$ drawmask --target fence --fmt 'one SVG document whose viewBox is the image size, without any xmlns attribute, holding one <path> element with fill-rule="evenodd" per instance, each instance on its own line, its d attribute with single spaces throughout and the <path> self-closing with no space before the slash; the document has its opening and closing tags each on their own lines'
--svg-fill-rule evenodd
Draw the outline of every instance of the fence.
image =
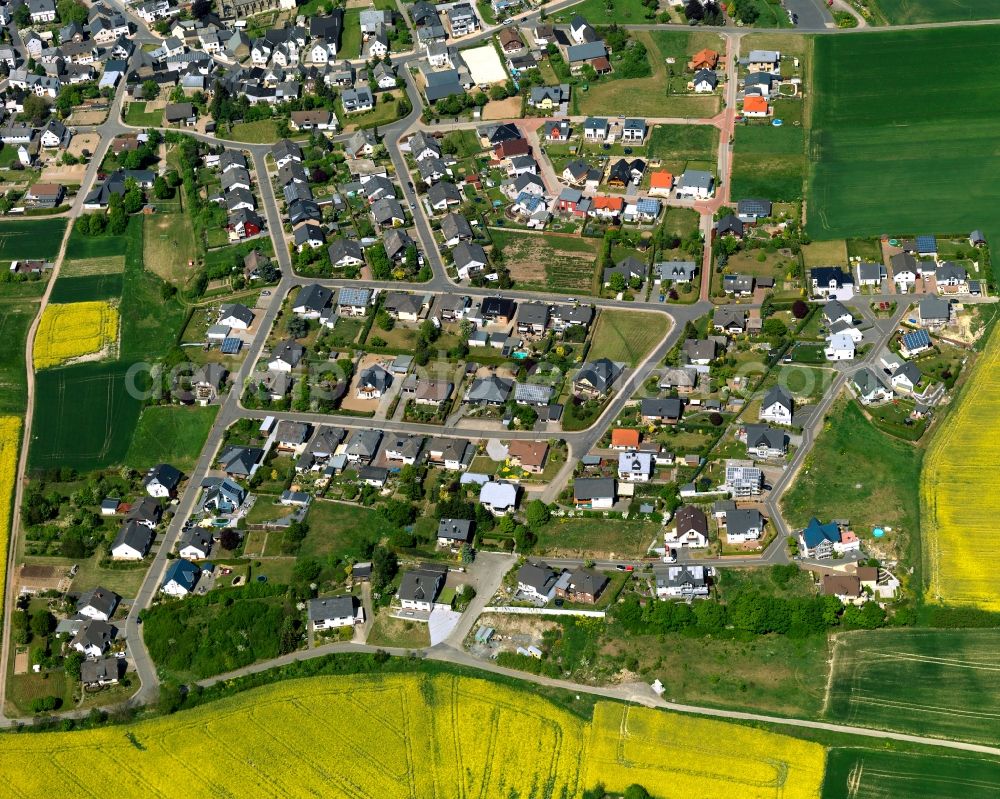
<svg viewBox="0 0 1000 799">
<path fill-rule="evenodd" d="M 593 610 L 559 609 L 524 607 L 506 606 L 484 607 L 482 613 L 491 613 L 517 615 L 563 616 L 575 616 L 593 618 L 603 618 L 607 615 L 605 611 Z"/>
</svg>

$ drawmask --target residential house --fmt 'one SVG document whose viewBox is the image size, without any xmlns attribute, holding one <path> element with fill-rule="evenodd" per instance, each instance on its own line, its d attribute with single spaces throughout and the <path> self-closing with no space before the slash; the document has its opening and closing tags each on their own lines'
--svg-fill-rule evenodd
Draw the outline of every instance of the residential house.
<svg viewBox="0 0 1000 799">
<path fill-rule="evenodd" d="M 166 463 L 162 463 L 149 469 L 143 481 L 144 486 L 149 496 L 157 498 L 171 498 L 175 496 L 179 484 L 182 478 L 182 473 L 174 467 Z"/>
<path fill-rule="evenodd" d="M 924 351 L 931 348 L 932 344 L 929 334 L 926 330 L 920 330 L 912 331 L 904 334 L 901 339 L 901 353 L 904 357 L 909 358 Z"/>
<path fill-rule="evenodd" d="M 514 439 L 508 446 L 508 458 L 512 464 L 519 467 L 532 474 L 539 474 L 543 472 L 549 449 L 547 442 L 522 439 Z"/>
<path fill-rule="evenodd" d="M 538 561 L 528 561 L 520 567 L 517 574 L 518 592 L 526 598 L 536 602 L 547 602 L 554 598 L 558 576 L 555 571 L 546 564 Z"/>
<path fill-rule="evenodd" d="M 95 619 L 84 622 L 78 629 L 76 633 L 69 642 L 70 647 L 90 659 L 97 659 L 107 652 L 117 635 L 117 629 L 107 622 Z"/>
<path fill-rule="evenodd" d="M 347 442 L 344 453 L 349 463 L 367 465 L 374 459 L 383 436 L 381 430 L 358 429 L 353 431 Z"/>
<path fill-rule="evenodd" d="M 351 627 L 364 622 L 364 611 L 357 598 L 351 595 L 332 597 L 319 597 L 309 600 L 307 613 L 308 619 L 314 630 L 318 632 L 345 627 Z"/>
<path fill-rule="evenodd" d="M 709 93 L 714 92 L 717 87 L 719 82 L 717 73 L 713 70 L 709 69 L 699 69 L 694 75 L 692 82 L 692 87 L 695 93 Z"/>
<path fill-rule="evenodd" d="M 360 401 L 381 398 L 391 385 L 393 376 L 380 365 L 376 364 L 362 370 L 359 374 L 356 390 L 356 396 Z"/>
<path fill-rule="evenodd" d="M 219 457 L 219 466 L 227 475 L 242 478 L 247 478 L 254 475 L 264 456 L 264 450 L 258 447 L 251 447 L 235 445 L 224 448 Z"/>
<path fill-rule="evenodd" d="M 862 286 L 877 287 L 881 286 L 882 282 L 887 276 L 885 265 L 879 263 L 861 262 L 858 263 L 857 269 L 858 273 L 858 285 Z"/>
<path fill-rule="evenodd" d="M 893 396 L 891 390 L 885 386 L 880 377 L 871 369 L 863 367 L 852 376 L 851 382 L 862 404 L 869 405 L 888 400 Z"/>
<path fill-rule="evenodd" d="M 466 403 L 473 404 L 499 406 L 505 404 L 513 388 L 513 381 L 493 375 L 487 377 L 477 378 L 473 381 L 464 399 Z"/>
<path fill-rule="evenodd" d="M 210 555 L 213 537 L 211 532 L 201 527 L 196 527 L 184 533 L 178 543 L 178 555 L 187 560 L 204 560 Z"/>
<path fill-rule="evenodd" d="M 623 372 L 622 367 L 606 358 L 584 363 L 573 379 L 573 395 L 589 398 L 594 398 L 606 395 Z"/>
<path fill-rule="evenodd" d="M 787 390 L 780 386 L 773 386 L 763 398 L 759 415 L 760 421 L 787 426 L 791 425 L 793 420 L 794 402 Z"/>
<path fill-rule="evenodd" d="M 918 318 L 921 325 L 931 329 L 941 328 L 950 322 L 951 315 L 951 308 L 948 300 L 932 295 L 922 299 L 918 306 Z"/>
<path fill-rule="evenodd" d="M 684 546 L 691 548 L 706 548 L 709 543 L 709 532 L 708 521 L 704 511 L 694 505 L 687 505 L 680 508 L 675 515 L 673 528 L 665 533 L 665 543 L 669 545 Z"/>
<path fill-rule="evenodd" d="M 330 304 L 333 294 L 331 290 L 323 286 L 313 283 L 302 287 L 297 294 L 292 307 L 294 313 L 304 318 L 316 320 Z"/>
<path fill-rule="evenodd" d="M 714 178 L 711 173 L 704 171 L 687 169 L 679 178 L 676 185 L 678 197 L 700 200 L 708 199 L 714 194 Z"/>
<path fill-rule="evenodd" d="M 750 461 L 727 459 L 725 463 L 725 474 L 723 488 L 734 497 L 745 497 L 759 494 L 763 486 L 763 472 Z"/>
<path fill-rule="evenodd" d="M 338 295 L 337 308 L 338 313 L 343 316 L 354 317 L 366 316 L 373 294 L 371 289 L 347 287 L 340 290 Z"/>
<path fill-rule="evenodd" d="M 853 277 L 850 272 L 845 271 L 839 267 L 828 266 L 826 267 L 814 267 L 809 272 L 812 294 L 819 297 L 828 297 L 847 292 L 853 292 Z"/>
<path fill-rule="evenodd" d="M 658 284 L 683 283 L 691 282 L 697 271 L 697 264 L 693 261 L 673 260 L 669 261 L 653 263 L 654 282 Z"/>
<path fill-rule="evenodd" d="M 112 560 L 142 560 L 148 553 L 153 541 L 155 534 L 152 529 L 135 521 L 131 521 L 122 526 L 111 547 Z"/>
<path fill-rule="evenodd" d="M 194 589 L 201 572 L 200 568 L 188 560 L 182 558 L 173 561 L 166 571 L 160 588 L 161 592 L 169 596 L 180 597 L 186 596 Z"/>
<path fill-rule="evenodd" d="M 337 238 L 328 248 L 328 253 L 331 265 L 340 268 L 351 266 L 363 266 L 365 262 L 363 249 L 359 243 L 353 239 Z"/>
<path fill-rule="evenodd" d="M 640 416 L 644 423 L 676 424 L 681 418 L 683 407 L 681 400 L 676 398 L 667 398 L 663 399 L 653 398 L 643 398 L 640 402 Z"/>
<path fill-rule="evenodd" d="M 685 598 L 692 597 L 703 597 L 709 594 L 709 586 L 705 567 L 693 565 L 669 565 L 655 564 L 653 568 L 656 585 L 656 594 L 658 598 L 665 599 L 679 597 Z"/>
<path fill-rule="evenodd" d="M 763 533 L 765 520 L 757 509 L 746 508 L 729 510 L 726 515 L 726 536 L 728 544 L 739 544 L 759 540 Z"/>
<path fill-rule="evenodd" d="M 306 222 L 293 229 L 293 241 L 297 251 L 302 252 L 305 248 L 318 249 L 322 247 L 326 241 L 325 233 L 319 225 L 311 222 Z"/>
<path fill-rule="evenodd" d="M 606 576 L 592 569 L 578 567 L 571 571 L 564 571 L 556 583 L 555 596 L 574 602 L 585 604 L 595 604 L 602 593 L 610 582 Z"/>
<path fill-rule="evenodd" d="M 581 477 L 575 479 L 573 487 L 574 505 L 577 507 L 598 510 L 605 510 L 613 508 L 617 496 L 614 478 L 594 477 Z"/>
<path fill-rule="evenodd" d="M 489 481 L 482 485 L 479 496 L 479 503 L 494 516 L 504 516 L 516 510 L 518 495 L 518 488 L 515 484 L 503 481 Z"/>
<path fill-rule="evenodd" d="M 787 436 L 785 431 L 773 428 L 766 425 L 748 425 L 744 426 L 742 438 L 746 446 L 748 455 L 763 459 L 768 459 L 784 457 L 787 452 Z"/>
<path fill-rule="evenodd" d="M 462 519 L 443 518 L 439 520 L 437 531 L 437 542 L 438 546 L 454 547 L 473 543 L 473 521 Z"/>
<path fill-rule="evenodd" d="M 427 446 L 427 460 L 430 465 L 442 467 L 450 471 L 463 471 L 467 469 L 475 450 L 473 446 L 467 439 L 447 438 L 436 437 L 431 439 Z"/>
<path fill-rule="evenodd" d="M 652 479 L 654 472 L 653 454 L 646 452 L 623 452 L 619 454 L 617 475 L 619 481 L 637 483 L 646 483 Z"/>
<path fill-rule="evenodd" d="M 80 678 L 83 685 L 89 688 L 97 688 L 117 684 L 120 679 L 123 661 L 116 657 L 106 657 L 95 660 L 87 660 L 80 664 Z"/>
<path fill-rule="evenodd" d="M 76 604 L 76 612 L 86 618 L 103 621 L 109 621 L 122 598 L 114 592 L 102 587 L 97 587 L 81 594 Z"/>
<path fill-rule="evenodd" d="M 271 371 L 280 372 L 290 372 L 298 366 L 302 359 L 305 353 L 304 347 L 300 344 L 292 339 L 287 339 L 282 341 L 274 347 L 272 354 L 271 359 L 268 363 L 268 367 Z"/>
<path fill-rule="evenodd" d="M 658 384 L 659 388 L 665 390 L 673 390 L 683 395 L 691 394 L 696 389 L 698 381 L 698 373 L 697 368 L 690 366 L 675 368 L 668 368 L 662 375 Z"/>
<path fill-rule="evenodd" d="M 464 241 L 460 241 L 451 252 L 457 273 L 460 280 L 468 279 L 471 275 L 481 271 L 487 266 L 488 260 L 485 250 L 481 245 Z"/>
</svg>

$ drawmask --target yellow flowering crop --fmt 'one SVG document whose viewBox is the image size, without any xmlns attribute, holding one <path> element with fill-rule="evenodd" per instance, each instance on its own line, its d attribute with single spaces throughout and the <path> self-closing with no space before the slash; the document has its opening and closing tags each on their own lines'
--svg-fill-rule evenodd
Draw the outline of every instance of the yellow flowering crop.
<svg viewBox="0 0 1000 799">
<path fill-rule="evenodd" d="M 376 799 L 504 799 L 515 794 L 523 799 L 574 799 L 601 780 L 613 791 L 642 780 L 655 795 L 770 797 L 789 799 L 818 796 L 823 770 L 823 747 L 747 728 L 641 709 L 599 702 L 594 725 L 532 693 L 470 678 L 416 675 L 372 675 L 291 680 L 240 694 L 193 710 L 124 727 L 110 727 L 80 732 L 0 737 L 0 781 L 16 786 L 18 795 L 97 795 L 113 784 L 118 795 L 164 797 L 174 794 L 179 780 L 196 786 L 198 796 L 353 797 Z"/>
<path fill-rule="evenodd" d="M 993 430 L 1000 415 L 1000 340 L 994 332 L 979 363 L 961 395 L 958 406 L 941 424 L 925 457 L 921 477 L 921 510 L 924 546 L 930 573 L 929 597 L 960 605 L 974 605 L 1000 612 L 1000 584 L 997 580 L 1000 553 L 992 544 L 997 519 L 1000 514 L 1000 494 L 989 488 L 992 473 L 1000 459 L 1000 436 Z"/>
<path fill-rule="evenodd" d="M 15 416 L 0 416 L 0 557 L 0 618 L 3 618 L 3 600 L 5 596 L 5 583 L 8 548 L 10 537 L 12 501 L 15 484 L 21 420 Z"/>
<path fill-rule="evenodd" d="M 117 339 L 119 322 L 118 310 L 105 300 L 64 304 L 50 304 L 46 306 L 39 324 L 34 343 L 34 366 L 36 370 L 58 365 L 71 359 L 100 352 Z"/>
<path fill-rule="evenodd" d="M 820 745 L 760 730 L 693 716 L 671 714 L 652 709 L 599 702 L 595 710 L 586 760 L 590 785 L 602 782 L 609 791 L 620 792 L 633 783 L 640 783 L 654 796 L 676 796 L 805 799 L 819 796 L 823 780 L 825 751 Z"/>
</svg>

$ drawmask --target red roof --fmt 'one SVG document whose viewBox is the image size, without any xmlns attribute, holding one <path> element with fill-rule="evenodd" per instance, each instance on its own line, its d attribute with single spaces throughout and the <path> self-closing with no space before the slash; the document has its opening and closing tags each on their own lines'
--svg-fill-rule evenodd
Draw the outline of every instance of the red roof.
<svg viewBox="0 0 1000 799">
<path fill-rule="evenodd" d="M 639 430 L 629 429 L 617 428 L 612 431 L 611 443 L 612 447 L 638 447 L 640 438 Z"/>
<path fill-rule="evenodd" d="M 768 110 L 768 103 L 765 98 L 758 96 L 745 97 L 743 107 L 744 113 L 762 113 L 766 114 Z"/>
<path fill-rule="evenodd" d="M 651 173 L 650 186 L 652 188 L 664 188 L 668 189 L 672 188 L 674 180 L 673 176 L 670 172 L 663 170 Z"/>
<path fill-rule="evenodd" d="M 593 199 L 592 205 L 594 209 L 604 209 L 621 211 L 624 207 L 624 198 L 617 196 L 596 195 Z"/>
<path fill-rule="evenodd" d="M 531 150 L 530 145 L 526 139 L 521 138 L 519 139 L 513 139 L 502 142 L 496 146 L 494 152 L 497 158 L 507 158 L 513 156 L 530 154 Z"/>
</svg>

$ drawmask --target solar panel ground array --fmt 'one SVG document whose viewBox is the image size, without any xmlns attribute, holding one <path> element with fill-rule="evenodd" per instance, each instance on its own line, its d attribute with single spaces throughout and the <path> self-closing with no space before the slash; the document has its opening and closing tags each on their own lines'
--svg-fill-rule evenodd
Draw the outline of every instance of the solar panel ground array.
<svg viewBox="0 0 1000 799">
<path fill-rule="evenodd" d="M 810 158 L 812 165 L 808 194 L 808 230 L 814 238 L 823 239 L 896 233 L 941 232 L 963 233 L 982 227 L 989 237 L 1000 238 L 1000 224 L 993 210 L 1000 202 L 1000 148 L 1000 108 L 995 101 L 995 88 L 1000 82 L 1000 40 L 994 28 L 988 26 L 817 37 L 815 44 L 815 97 L 811 121 Z"/>
</svg>

